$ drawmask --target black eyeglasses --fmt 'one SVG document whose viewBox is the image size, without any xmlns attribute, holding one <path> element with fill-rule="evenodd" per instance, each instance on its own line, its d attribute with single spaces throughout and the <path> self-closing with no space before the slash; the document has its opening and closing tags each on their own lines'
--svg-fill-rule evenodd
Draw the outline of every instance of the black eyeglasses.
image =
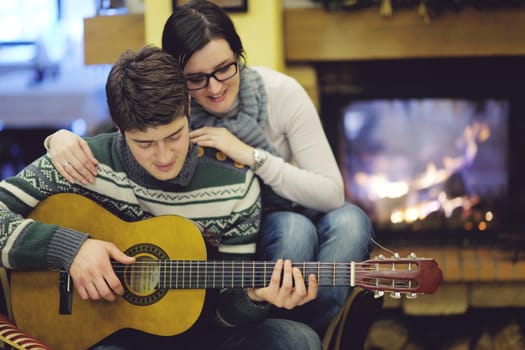
<svg viewBox="0 0 525 350">
<path fill-rule="evenodd" d="M 203 73 L 192 75 L 186 77 L 186 82 L 188 90 L 192 91 L 202 89 L 208 86 L 210 77 L 212 77 L 219 82 L 223 82 L 231 78 L 237 74 L 238 70 L 238 66 L 237 62 L 233 62 L 221 67 L 210 73 Z"/>
</svg>

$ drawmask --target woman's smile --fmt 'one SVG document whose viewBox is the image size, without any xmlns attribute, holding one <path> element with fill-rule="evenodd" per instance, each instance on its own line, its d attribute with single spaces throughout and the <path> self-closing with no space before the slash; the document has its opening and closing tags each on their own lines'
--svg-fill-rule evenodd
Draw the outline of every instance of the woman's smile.
<svg viewBox="0 0 525 350">
<path fill-rule="evenodd" d="M 228 89 L 225 89 L 221 94 L 217 95 L 212 95 L 208 97 L 212 102 L 216 103 L 220 103 L 224 101 L 225 100 L 227 95 Z"/>
</svg>

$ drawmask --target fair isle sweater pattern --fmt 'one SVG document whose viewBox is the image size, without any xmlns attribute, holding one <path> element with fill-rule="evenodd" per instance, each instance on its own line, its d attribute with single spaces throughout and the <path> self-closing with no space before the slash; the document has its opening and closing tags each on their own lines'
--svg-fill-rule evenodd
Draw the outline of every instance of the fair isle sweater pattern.
<svg viewBox="0 0 525 350">
<path fill-rule="evenodd" d="M 53 249 L 66 249 L 67 244 L 58 246 L 52 243 L 57 236 L 64 237 L 71 233 L 68 229 L 36 222 L 25 218 L 40 201 L 56 193 L 76 193 L 91 199 L 125 221 L 136 221 L 154 216 L 170 214 L 180 215 L 196 222 L 212 234 L 221 249 L 243 258 L 251 257 L 255 251 L 256 236 L 259 229 L 260 207 L 259 185 L 251 171 L 234 165 L 230 160 L 214 156 L 216 150 L 207 150 L 199 157 L 195 171 L 188 185 L 182 186 L 166 182 L 165 189 L 149 188 L 137 184 L 137 182 L 148 183 L 149 179 L 134 181 L 127 176 L 119 157 L 116 136 L 112 134 L 98 136 L 87 141 L 100 163 L 98 176 L 95 184 L 85 185 L 68 183 L 55 169 L 47 156 L 41 157 L 16 176 L 0 182 L 0 243 L 2 266 L 10 268 L 47 268 L 68 267 L 72 259 L 81 242 L 72 245 L 69 252 L 49 252 Z"/>
<path fill-rule="evenodd" d="M 0 181 L 0 257 L 2 266 L 9 268 L 26 268 L 47 269 L 64 267 L 67 271 L 80 246 L 89 235 L 25 218 L 40 201 L 56 193 L 75 193 L 91 199 L 124 221 L 136 221 L 164 214 L 180 215 L 192 220 L 209 232 L 218 246 L 219 258 L 244 259 L 252 258 L 255 251 L 256 239 L 260 224 L 261 206 L 259 184 L 251 170 L 235 164 L 212 149 L 203 150 L 195 163 L 195 169 L 190 171 L 187 180 L 159 182 L 145 174 L 134 160 L 122 156 L 117 134 L 97 136 L 87 140 L 95 156 L 99 161 L 99 175 L 94 185 L 69 184 L 56 170 L 47 155 L 38 159 L 16 176 Z M 239 325 L 257 321 L 266 317 L 269 311 L 269 303 L 252 303 L 244 289 L 221 289 L 214 315 L 204 313 L 205 320 L 212 318 L 222 326 Z M 209 237 L 205 237 L 205 242 L 210 242 Z"/>
</svg>

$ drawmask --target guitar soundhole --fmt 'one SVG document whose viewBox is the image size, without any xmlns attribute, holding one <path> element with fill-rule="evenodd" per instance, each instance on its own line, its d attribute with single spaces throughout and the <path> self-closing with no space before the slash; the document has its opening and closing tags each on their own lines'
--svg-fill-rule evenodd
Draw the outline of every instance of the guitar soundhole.
<svg viewBox="0 0 525 350">
<path fill-rule="evenodd" d="M 133 256 L 137 259 L 134 264 L 124 267 L 123 271 L 120 277 L 123 282 L 125 290 L 123 298 L 130 303 L 139 306 L 147 306 L 155 303 L 167 293 L 167 289 L 158 289 L 161 273 L 161 268 L 159 262 L 160 261 L 169 259 L 168 255 L 159 247 L 151 244 L 137 244 L 126 250 L 126 255 Z"/>
</svg>

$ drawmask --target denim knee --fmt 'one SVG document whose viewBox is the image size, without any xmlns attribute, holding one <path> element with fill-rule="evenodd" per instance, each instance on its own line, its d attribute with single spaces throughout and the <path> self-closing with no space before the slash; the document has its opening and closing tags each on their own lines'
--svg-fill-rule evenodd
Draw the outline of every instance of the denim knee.
<svg viewBox="0 0 525 350">
<path fill-rule="evenodd" d="M 268 260 L 275 260 L 279 258 L 290 259 L 294 261 L 308 261 L 312 260 L 317 256 L 319 240 L 316 227 L 309 218 L 295 212 L 282 211 L 278 212 L 273 212 L 265 215 L 262 220 L 257 254 L 258 258 Z"/>
<path fill-rule="evenodd" d="M 368 258 L 373 247 L 373 229 L 370 220 L 364 211 L 357 206 L 350 203 L 346 203 L 343 207 L 339 208 L 328 213 L 321 217 L 318 222 L 318 228 L 321 246 L 333 246 L 332 254 L 336 254 L 331 258 L 335 258 L 340 255 L 335 252 L 347 252 L 346 256 L 341 256 L 346 260 L 359 261 Z"/>
<path fill-rule="evenodd" d="M 322 229 L 323 226 L 330 226 L 338 228 L 345 228 L 354 231 L 358 231 L 367 232 L 369 235 L 372 231 L 372 228 L 370 220 L 366 213 L 359 207 L 353 204 L 346 202 L 342 207 L 331 211 L 327 213 L 319 219 L 319 225 Z"/>
</svg>

